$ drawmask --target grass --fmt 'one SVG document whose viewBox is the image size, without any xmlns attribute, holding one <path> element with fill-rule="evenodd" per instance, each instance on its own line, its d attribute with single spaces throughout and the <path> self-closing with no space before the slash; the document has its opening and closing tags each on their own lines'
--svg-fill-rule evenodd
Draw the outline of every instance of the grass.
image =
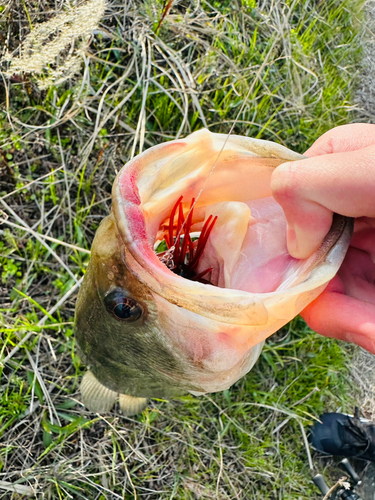
<svg viewBox="0 0 375 500">
<path fill-rule="evenodd" d="M 88 250 L 99 222 L 111 209 L 110 190 L 114 177 L 125 161 L 149 146 L 184 135 L 207 125 L 212 131 L 227 133 L 238 115 L 234 133 L 273 140 L 301 152 L 330 127 L 355 120 L 353 98 L 360 69 L 362 1 L 218 1 L 195 3 L 188 0 L 176 1 L 157 29 L 163 14 L 164 2 L 109 0 L 106 12 L 85 50 L 80 70 L 64 82 L 42 88 L 51 73 L 22 73 L 3 79 L 0 119 L 0 207 L 3 224 L 0 228 L 0 326 L 1 330 L 0 481 L 0 498 L 103 499 L 125 498 L 170 499 L 292 499 L 319 498 L 311 479 L 302 431 L 324 410 L 351 410 L 357 393 L 350 373 L 352 349 L 336 341 L 316 336 L 299 318 L 270 338 L 256 367 L 229 391 L 202 397 L 185 396 L 174 401 L 154 401 L 138 418 L 125 418 L 116 410 L 105 416 L 89 414 L 79 402 L 79 380 L 85 370 L 75 352 L 73 322 L 76 293 L 89 260 Z M 18 47 L 34 26 L 63 11 L 68 2 L 10 0 L 1 6 L 1 39 L 7 41 L 9 52 L 17 56 Z M 331 462 L 314 457 L 315 467 L 334 481 L 340 474 Z M 50 62 L 51 69 L 58 67 L 59 59 Z M 3 70 L 9 70 L 9 63 L 3 62 Z"/>
</svg>

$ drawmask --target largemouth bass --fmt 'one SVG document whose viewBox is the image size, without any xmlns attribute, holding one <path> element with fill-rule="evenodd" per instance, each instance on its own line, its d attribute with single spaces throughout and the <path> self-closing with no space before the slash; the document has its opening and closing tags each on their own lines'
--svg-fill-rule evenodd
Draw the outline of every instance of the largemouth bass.
<svg viewBox="0 0 375 500">
<path fill-rule="evenodd" d="M 332 227 L 319 250 L 307 260 L 297 260 L 288 255 L 286 243 L 286 223 L 282 209 L 271 196 L 270 181 L 273 170 L 282 163 L 304 157 L 276 143 L 244 137 L 216 134 L 203 129 L 186 137 L 150 148 L 126 164 L 116 177 L 112 192 L 112 213 L 100 223 L 93 243 L 90 263 L 77 299 L 75 333 L 83 358 L 90 367 L 82 382 L 81 390 L 85 406 L 94 411 L 108 411 L 119 396 L 123 413 L 130 414 L 143 410 L 149 397 L 172 397 L 188 391 L 198 394 L 225 390 L 250 370 L 259 356 L 265 339 L 288 322 L 320 294 L 339 268 L 349 245 L 353 225 L 351 220 L 335 216 Z"/>
</svg>

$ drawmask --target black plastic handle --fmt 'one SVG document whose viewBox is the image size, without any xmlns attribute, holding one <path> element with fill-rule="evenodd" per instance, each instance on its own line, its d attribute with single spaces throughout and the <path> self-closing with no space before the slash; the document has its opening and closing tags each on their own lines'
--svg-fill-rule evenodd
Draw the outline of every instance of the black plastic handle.
<svg viewBox="0 0 375 500">
<path fill-rule="evenodd" d="M 361 483 L 361 481 L 359 477 L 356 473 L 348 460 L 349 459 L 344 458 L 341 462 L 340 461 L 338 465 L 348 473 L 352 480 L 352 482 L 354 486 Z"/>
<path fill-rule="evenodd" d="M 324 478 L 321 474 L 317 474 L 317 475 L 313 477 L 313 481 L 323 495 L 325 495 L 329 492 L 329 488 L 326 483 Z"/>
</svg>

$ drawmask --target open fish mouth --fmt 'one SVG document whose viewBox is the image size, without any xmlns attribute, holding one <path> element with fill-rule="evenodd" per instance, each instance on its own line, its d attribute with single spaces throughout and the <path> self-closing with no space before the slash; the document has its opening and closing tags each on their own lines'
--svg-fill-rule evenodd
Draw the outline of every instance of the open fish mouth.
<svg viewBox="0 0 375 500">
<path fill-rule="evenodd" d="M 126 164 L 116 177 L 112 192 L 112 213 L 102 224 L 94 241 L 91 262 L 77 303 L 76 328 L 78 342 L 98 381 L 112 391 L 138 397 L 162 396 L 188 391 L 200 393 L 224 390 L 249 371 L 259 356 L 265 339 L 288 322 L 321 293 L 340 267 L 350 241 L 353 221 L 335 215 L 331 229 L 319 250 L 307 260 L 292 259 L 287 250 L 285 217 L 281 208 L 271 196 L 270 183 L 272 173 L 277 166 L 287 161 L 300 160 L 302 156 L 278 144 L 244 137 L 215 134 L 203 129 L 183 139 L 161 144 L 149 149 Z"/>
<path fill-rule="evenodd" d="M 174 141 L 152 148 L 127 164 L 119 174 L 113 188 L 114 213 L 122 237 L 129 251 L 128 257 L 140 265 L 132 268 L 138 278 L 167 300 L 214 319 L 233 321 L 237 324 L 265 324 L 261 313 L 256 317 L 254 303 L 272 303 L 272 293 L 279 303 L 282 296 L 296 295 L 300 304 L 293 303 L 293 311 L 283 314 L 285 322 L 291 319 L 319 293 L 324 285 L 335 275 L 345 254 L 349 239 L 351 223 L 343 219 L 336 221 L 321 248 L 308 260 L 298 260 L 289 255 L 286 244 L 286 223 L 282 209 L 271 196 L 270 181 L 274 168 L 286 161 L 302 159 L 302 156 L 274 143 L 237 136 L 231 136 L 222 151 L 226 136 L 201 130 L 180 141 Z M 178 233 L 182 240 L 176 247 L 186 246 L 181 252 L 189 255 L 189 232 L 199 235 L 198 243 L 210 222 L 208 239 L 204 243 L 204 250 L 194 262 L 194 276 L 178 272 L 166 260 L 172 253 L 156 256 L 154 250 L 154 244 L 164 240 L 169 248 L 175 245 L 170 239 Z M 221 314 L 217 314 L 216 297 L 224 298 L 227 304 Z M 195 278 L 207 270 L 205 277 L 207 282 L 201 283 Z M 187 219 L 182 229 L 178 219 Z M 309 290 L 307 301 L 300 295 Z M 220 291 L 211 288 L 209 284 L 219 287 Z M 197 199 L 192 210 L 191 199 Z"/>
</svg>

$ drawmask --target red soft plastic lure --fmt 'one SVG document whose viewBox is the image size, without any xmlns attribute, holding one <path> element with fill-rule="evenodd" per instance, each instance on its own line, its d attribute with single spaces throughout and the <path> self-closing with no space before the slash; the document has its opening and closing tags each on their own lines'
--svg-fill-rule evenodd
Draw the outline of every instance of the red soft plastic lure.
<svg viewBox="0 0 375 500">
<path fill-rule="evenodd" d="M 201 231 L 198 241 L 195 245 L 190 236 L 190 231 L 192 223 L 195 198 L 192 200 L 187 219 L 184 218 L 182 202 L 182 195 L 177 201 L 173 208 L 169 219 L 169 223 L 165 237 L 167 248 L 172 251 L 168 266 L 175 274 L 194 281 L 198 281 L 204 283 L 211 283 L 202 278 L 213 269 L 211 267 L 199 273 L 195 272 L 208 240 L 210 234 L 217 220 L 217 216 L 213 217 L 210 215 L 206 221 Z M 166 251 L 158 255 L 163 260 L 165 260 Z M 178 210 L 178 215 L 176 227 L 174 220 Z"/>
</svg>

